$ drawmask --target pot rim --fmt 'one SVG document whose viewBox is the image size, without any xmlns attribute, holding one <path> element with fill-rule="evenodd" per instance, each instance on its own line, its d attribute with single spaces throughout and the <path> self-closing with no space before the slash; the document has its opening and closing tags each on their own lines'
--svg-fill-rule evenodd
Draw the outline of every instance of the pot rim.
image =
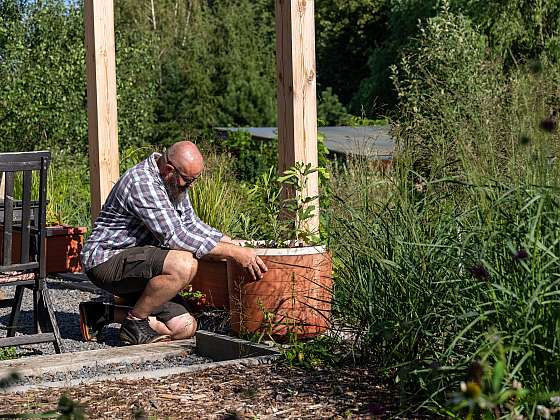
<svg viewBox="0 0 560 420">
<path fill-rule="evenodd" d="M 327 252 L 327 247 L 320 245 L 315 246 L 294 247 L 284 248 L 254 248 L 258 256 L 297 256 L 308 255 L 321 254 Z"/>
</svg>

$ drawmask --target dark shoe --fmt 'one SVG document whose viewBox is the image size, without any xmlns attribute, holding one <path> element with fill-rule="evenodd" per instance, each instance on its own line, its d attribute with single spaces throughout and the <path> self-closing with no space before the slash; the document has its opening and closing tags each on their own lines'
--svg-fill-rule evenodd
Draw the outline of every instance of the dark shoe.
<svg viewBox="0 0 560 420">
<path fill-rule="evenodd" d="M 145 344 L 158 342 L 167 340 L 171 340 L 169 335 L 160 335 L 149 326 L 148 319 L 135 320 L 133 319 L 126 318 L 121 325 L 119 336 L 120 340 L 125 344 Z"/>
<path fill-rule="evenodd" d="M 112 322 L 110 318 L 110 311 L 108 305 L 102 302 L 82 302 L 79 304 L 80 324 L 80 328 L 83 340 L 86 341 L 101 341 L 101 332 L 104 326 Z"/>
</svg>

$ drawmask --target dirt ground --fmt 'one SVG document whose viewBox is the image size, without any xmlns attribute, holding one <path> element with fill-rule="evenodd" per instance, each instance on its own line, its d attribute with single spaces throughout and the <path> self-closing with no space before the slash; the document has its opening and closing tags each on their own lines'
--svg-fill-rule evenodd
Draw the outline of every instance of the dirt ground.
<svg viewBox="0 0 560 420">
<path fill-rule="evenodd" d="M 376 419 L 395 418 L 398 411 L 398 392 L 382 382 L 373 370 L 359 368 L 331 369 L 303 371 L 280 364 L 254 366 L 231 366 L 172 376 L 166 378 L 135 381 L 100 382 L 84 386 L 62 389 L 36 390 L 21 394 L 1 395 L 0 400 L 0 419 L 3 413 L 42 413 L 55 410 L 60 396 L 64 394 L 83 407 L 87 418 L 97 419 L 116 418 L 159 419 L 163 418 L 182 419 L 239 419 L 302 418 L 367 418 Z"/>
</svg>

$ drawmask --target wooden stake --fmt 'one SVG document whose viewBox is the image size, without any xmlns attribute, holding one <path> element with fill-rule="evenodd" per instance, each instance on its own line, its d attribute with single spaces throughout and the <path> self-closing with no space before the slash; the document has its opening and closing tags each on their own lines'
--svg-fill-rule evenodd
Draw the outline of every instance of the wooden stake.
<svg viewBox="0 0 560 420">
<path fill-rule="evenodd" d="M 85 0 L 84 8 L 86 51 L 87 88 L 88 125 L 91 195 L 91 208 L 92 222 L 97 217 L 106 198 L 119 176 L 119 157 L 117 131 L 116 63 L 115 58 L 115 49 L 113 0 Z"/>
<path fill-rule="evenodd" d="M 276 24 L 277 46 L 278 113 L 279 169 L 280 173 L 298 162 L 311 163 L 313 167 L 317 167 L 317 135 L 316 90 L 315 40 L 314 23 L 314 0 L 276 0 Z M 309 177 L 307 188 L 303 193 L 306 197 L 318 195 L 318 176 L 316 172 Z M 319 230 L 319 203 L 316 199 L 312 204 L 316 208 L 314 217 L 307 222 L 307 229 L 314 232 Z"/>
</svg>

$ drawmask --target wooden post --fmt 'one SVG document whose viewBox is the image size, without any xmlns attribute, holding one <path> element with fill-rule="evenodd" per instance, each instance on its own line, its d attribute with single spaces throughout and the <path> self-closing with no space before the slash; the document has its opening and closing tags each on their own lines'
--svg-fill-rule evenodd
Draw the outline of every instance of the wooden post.
<svg viewBox="0 0 560 420">
<path fill-rule="evenodd" d="M 91 208 L 92 222 L 97 217 L 106 198 L 119 176 L 119 159 L 117 129 L 116 65 L 114 27 L 113 0 L 85 0 L 84 10 L 86 50 L 87 92 L 88 126 L 91 196 Z"/>
<path fill-rule="evenodd" d="M 315 38 L 314 23 L 314 0 L 276 0 L 277 72 L 278 88 L 277 92 L 278 112 L 279 169 L 280 173 L 298 162 L 311 163 L 313 167 L 317 167 L 317 137 L 316 92 Z M 309 175 L 307 189 L 303 193 L 306 197 L 318 195 L 318 174 Z M 319 224 L 319 203 L 316 199 L 312 204 L 316 209 L 314 217 L 307 221 L 307 229 L 313 232 L 318 232 Z"/>
</svg>

